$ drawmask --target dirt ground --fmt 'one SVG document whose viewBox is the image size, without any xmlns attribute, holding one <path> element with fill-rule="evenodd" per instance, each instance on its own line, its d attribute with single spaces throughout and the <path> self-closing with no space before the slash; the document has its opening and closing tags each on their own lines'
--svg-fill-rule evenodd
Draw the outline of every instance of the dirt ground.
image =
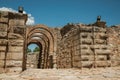
<svg viewBox="0 0 120 80">
<path fill-rule="evenodd" d="M 98 68 L 94 69 L 96 68 L 89 69 L 83 68 L 82 70 L 78 69 L 27 69 L 26 71 L 18 73 L 19 72 L 5 73 L 0 73 L 0 80 L 120 80 L 120 67 L 111 67 L 109 68 Z"/>
</svg>

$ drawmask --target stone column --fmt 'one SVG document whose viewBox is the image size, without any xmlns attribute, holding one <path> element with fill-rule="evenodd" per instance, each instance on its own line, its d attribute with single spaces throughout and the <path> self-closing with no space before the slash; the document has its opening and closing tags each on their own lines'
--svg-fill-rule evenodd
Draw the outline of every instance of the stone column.
<svg viewBox="0 0 120 80">
<path fill-rule="evenodd" d="M 57 67 L 56 56 L 56 52 L 54 52 L 53 57 L 53 68 L 56 69 Z"/>
</svg>

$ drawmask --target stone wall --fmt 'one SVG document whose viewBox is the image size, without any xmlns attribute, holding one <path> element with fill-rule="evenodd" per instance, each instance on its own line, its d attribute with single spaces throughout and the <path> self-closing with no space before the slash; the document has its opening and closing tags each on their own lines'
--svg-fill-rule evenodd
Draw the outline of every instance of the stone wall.
<svg viewBox="0 0 120 80">
<path fill-rule="evenodd" d="M 109 27 L 107 28 L 108 40 L 108 45 L 110 46 L 112 58 L 112 66 L 116 66 L 120 65 L 120 26 L 111 26 L 113 27 Z"/>
<path fill-rule="evenodd" d="M 64 34 L 58 44 L 57 59 L 57 64 L 58 68 L 74 68 L 91 67 L 104 67 L 111 66 L 111 54 L 110 49 L 107 43 L 107 39 L 108 37 L 106 32 L 106 28 L 94 26 L 90 26 L 79 24 L 74 24 L 76 25 L 71 25 L 74 27 L 70 30 L 67 31 L 65 35 Z M 63 32 L 64 28 L 62 29 L 61 29 L 62 31 L 60 32 Z M 67 27 L 69 28 L 69 24 Z"/>
<path fill-rule="evenodd" d="M 54 50 L 53 56 L 51 56 L 49 62 L 51 59 L 52 65 L 53 63 L 52 67 L 63 68 L 80 68 L 85 67 L 89 68 L 96 67 L 102 67 L 119 66 L 120 64 L 120 58 L 119 60 L 120 54 L 120 26 L 106 27 L 105 22 L 99 20 L 96 23 L 88 25 L 82 24 L 68 24 L 66 25 L 62 28 L 51 28 L 51 32 L 53 32 L 54 39 L 53 41 L 50 37 L 50 41 L 52 40 L 54 44 L 55 45 L 48 43 L 47 49 L 50 46 L 55 46 L 51 48 L 49 48 Z M 0 68 L 9 70 L 10 71 L 16 71 L 16 69 L 22 70 L 23 65 L 22 67 L 23 60 L 25 61 L 25 58 L 23 59 L 23 52 L 25 35 L 26 29 L 25 24 L 27 19 L 27 15 L 25 14 L 19 13 L 5 12 L 1 11 L 3 12 L 0 12 Z M 28 55 L 27 67 L 31 67 L 31 64 L 33 68 L 37 68 L 37 65 L 38 55 Z M 51 36 L 47 34 L 46 36 Z M 47 62 L 48 61 L 44 62 L 47 63 Z M 34 58 L 31 57 L 33 56 Z M 35 61 L 35 65 L 34 63 Z"/>
<path fill-rule="evenodd" d="M 36 52 L 32 53 L 27 53 L 27 68 L 38 68 L 38 64 L 39 52 Z"/>
<path fill-rule="evenodd" d="M 22 67 L 23 53 L 23 49 L 24 37 L 25 23 L 27 19 L 27 15 L 25 14 L 19 13 L 5 12 L 1 11 L 3 12 L 0 12 L 0 68 L 2 68 L 6 69 L 10 71 L 16 71 L 14 70 L 19 69 L 21 72 Z"/>
</svg>

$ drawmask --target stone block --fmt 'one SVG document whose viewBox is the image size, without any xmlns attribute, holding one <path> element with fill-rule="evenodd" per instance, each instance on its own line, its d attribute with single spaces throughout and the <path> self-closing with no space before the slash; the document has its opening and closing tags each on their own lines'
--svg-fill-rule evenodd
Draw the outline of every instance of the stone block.
<svg viewBox="0 0 120 80">
<path fill-rule="evenodd" d="M 94 55 L 83 55 L 81 56 L 82 60 L 83 61 L 93 61 L 94 59 Z"/>
<path fill-rule="evenodd" d="M 88 36 L 88 34 L 86 33 L 82 33 L 79 35 L 83 38 L 87 38 Z"/>
<path fill-rule="evenodd" d="M 100 28 L 101 29 L 103 28 L 95 27 L 94 28 L 94 32 L 100 32 Z"/>
<path fill-rule="evenodd" d="M 23 53 L 22 52 L 18 53 L 13 53 L 15 52 L 11 53 L 12 54 L 11 57 L 12 59 L 17 60 L 22 60 L 23 58 Z"/>
<path fill-rule="evenodd" d="M 5 59 L 5 52 L 0 52 L 0 59 Z"/>
<path fill-rule="evenodd" d="M 94 49 L 104 49 L 104 50 L 108 49 L 108 46 L 104 44 L 100 45 L 102 44 L 97 44 L 95 45 L 91 45 L 91 48 Z"/>
<path fill-rule="evenodd" d="M 119 66 L 120 65 L 120 61 L 114 60 L 115 61 L 111 61 L 112 67 Z"/>
<path fill-rule="evenodd" d="M 71 68 L 71 66 L 70 62 L 65 64 L 67 65 L 64 67 L 68 68 Z"/>
<path fill-rule="evenodd" d="M 96 48 L 95 52 L 96 54 L 101 55 L 107 55 L 111 53 L 111 51 L 109 50 L 103 50 L 99 49 L 97 50 Z"/>
<path fill-rule="evenodd" d="M 5 73 L 5 69 L 2 67 L 0 67 L 0 74 Z"/>
<path fill-rule="evenodd" d="M 12 54 L 8 52 L 7 55 L 6 59 L 10 60 L 11 58 L 12 60 Z"/>
<path fill-rule="evenodd" d="M 97 32 L 106 32 L 106 28 L 98 27 L 94 27 L 94 31 Z"/>
<path fill-rule="evenodd" d="M 106 67 L 111 65 L 111 62 L 109 61 L 96 61 L 97 68 L 98 67 Z"/>
<path fill-rule="evenodd" d="M 8 12 L 4 11 L 0 11 L 0 16 L 2 17 L 6 17 L 7 19 L 8 15 L 9 17 Z"/>
<path fill-rule="evenodd" d="M 73 56 L 73 60 L 74 62 L 82 60 L 81 59 L 81 57 L 77 55 L 75 56 Z"/>
<path fill-rule="evenodd" d="M 95 60 L 102 61 L 106 61 L 107 60 L 107 56 L 105 55 L 97 55 L 97 59 Z"/>
<path fill-rule="evenodd" d="M 1 60 L 0 58 L 0 67 L 2 67 L 3 69 L 4 64 L 4 60 Z"/>
<path fill-rule="evenodd" d="M 6 18 L 2 17 L 1 19 L 0 17 L 0 22 L 7 23 L 8 23 L 8 18 Z"/>
<path fill-rule="evenodd" d="M 95 44 L 105 44 L 106 42 L 106 40 L 96 39 L 94 40 Z"/>
<path fill-rule="evenodd" d="M 81 49 L 89 49 L 90 46 L 88 45 L 80 45 Z"/>
<path fill-rule="evenodd" d="M 22 38 L 24 37 L 19 34 L 11 33 L 9 33 L 8 36 L 9 39 L 20 40 L 24 39 Z"/>
<path fill-rule="evenodd" d="M 6 53 L 7 57 L 6 55 L 6 59 L 10 60 L 11 58 L 12 60 L 12 53 L 8 53 L 10 52 Z M 5 52 L 0 52 L 0 59 L 5 59 Z"/>
<path fill-rule="evenodd" d="M 25 26 L 14 26 L 13 28 L 13 32 L 17 34 L 24 35 Z"/>
<path fill-rule="evenodd" d="M 9 40 L 9 45 L 16 46 L 23 46 L 23 40 Z"/>
<path fill-rule="evenodd" d="M 9 21 L 9 25 L 12 26 L 19 26 L 17 25 L 22 26 L 23 25 L 24 27 L 25 23 L 25 20 L 23 19 L 10 19 Z"/>
<path fill-rule="evenodd" d="M 3 45 L 1 46 L 5 45 L 4 46 L 7 45 L 7 40 L 5 39 L 0 39 L 0 45 Z"/>
<path fill-rule="evenodd" d="M 7 32 L 0 32 L 0 38 L 2 38 L 7 37 Z"/>
<path fill-rule="evenodd" d="M 79 62 L 73 62 L 73 67 L 76 68 L 81 68 L 82 66 L 82 65 L 81 61 L 77 61 Z"/>
<path fill-rule="evenodd" d="M 22 67 L 17 66 L 19 67 L 14 66 L 16 67 L 10 67 L 6 68 L 6 72 L 9 73 L 20 73 L 22 71 Z"/>
<path fill-rule="evenodd" d="M 7 58 L 5 59 L 11 60 L 9 59 L 16 60 L 21 60 L 23 57 L 22 53 L 17 53 L 13 52 L 15 53 L 9 52 L 7 54 Z"/>
<path fill-rule="evenodd" d="M 7 24 L 0 23 L 0 32 L 7 32 L 7 26 L 8 28 Z"/>
<path fill-rule="evenodd" d="M 82 62 L 82 67 L 88 67 L 89 68 L 93 66 L 94 62 L 95 61 L 82 61 L 81 64 Z"/>
<path fill-rule="evenodd" d="M 21 46 L 9 46 L 9 52 L 22 52 L 23 51 L 23 47 Z"/>
<path fill-rule="evenodd" d="M 92 32 L 92 27 L 82 27 L 79 29 L 83 32 Z"/>
<path fill-rule="evenodd" d="M 89 45 L 93 43 L 93 40 L 91 39 L 81 39 L 82 44 L 88 44 Z"/>
<path fill-rule="evenodd" d="M 100 34 L 100 39 L 106 40 L 108 37 L 108 35 L 106 34 Z"/>
<path fill-rule="evenodd" d="M 5 52 L 6 50 L 6 46 L 0 46 L 0 50 L 1 52 Z"/>
<path fill-rule="evenodd" d="M 22 61 L 11 60 L 7 60 L 6 62 L 6 66 L 9 68 L 10 67 L 21 67 L 22 65 Z"/>
<path fill-rule="evenodd" d="M 79 49 L 75 51 L 74 50 L 74 55 L 80 55 L 80 50 Z"/>
<path fill-rule="evenodd" d="M 80 52 L 81 52 L 81 55 L 94 55 L 93 51 L 89 49 L 84 50 L 83 48 Z"/>
</svg>

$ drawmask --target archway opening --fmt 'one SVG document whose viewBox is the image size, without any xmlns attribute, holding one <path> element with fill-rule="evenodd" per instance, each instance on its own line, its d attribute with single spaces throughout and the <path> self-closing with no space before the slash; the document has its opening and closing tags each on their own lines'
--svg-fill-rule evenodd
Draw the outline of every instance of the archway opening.
<svg viewBox="0 0 120 80">
<path fill-rule="evenodd" d="M 41 68 L 41 66 L 42 62 L 41 64 L 42 58 L 42 45 L 39 43 L 29 43 L 27 46 L 27 59 L 26 68 Z"/>
<path fill-rule="evenodd" d="M 26 35 L 24 44 L 24 48 L 23 63 L 23 71 L 26 70 L 27 66 L 27 56 L 26 58 L 27 54 L 26 56 L 27 50 L 26 52 L 27 48 L 29 49 L 30 44 L 34 43 L 34 44 L 38 45 L 40 50 L 38 51 L 40 51 L 38 56 L 40 57 L 36 59 L 39 59 L 35 61 L 38 61 L 37 67 L 34 68 L 43 68 L 41 69 L 49 68 L 53 68 L 53 65 L 55 61 L 53 61 L 54 49 L 55 51 L 54 44 L 54 36 L 51 29 L 46 26 L 42 25 L 37 25 L 33 27 L 29 27 L 25 30 L 27 30 L 26 33 Z M 34 51 L 32 50 L 31 50 L 32 52 Z"/>
</svg>

